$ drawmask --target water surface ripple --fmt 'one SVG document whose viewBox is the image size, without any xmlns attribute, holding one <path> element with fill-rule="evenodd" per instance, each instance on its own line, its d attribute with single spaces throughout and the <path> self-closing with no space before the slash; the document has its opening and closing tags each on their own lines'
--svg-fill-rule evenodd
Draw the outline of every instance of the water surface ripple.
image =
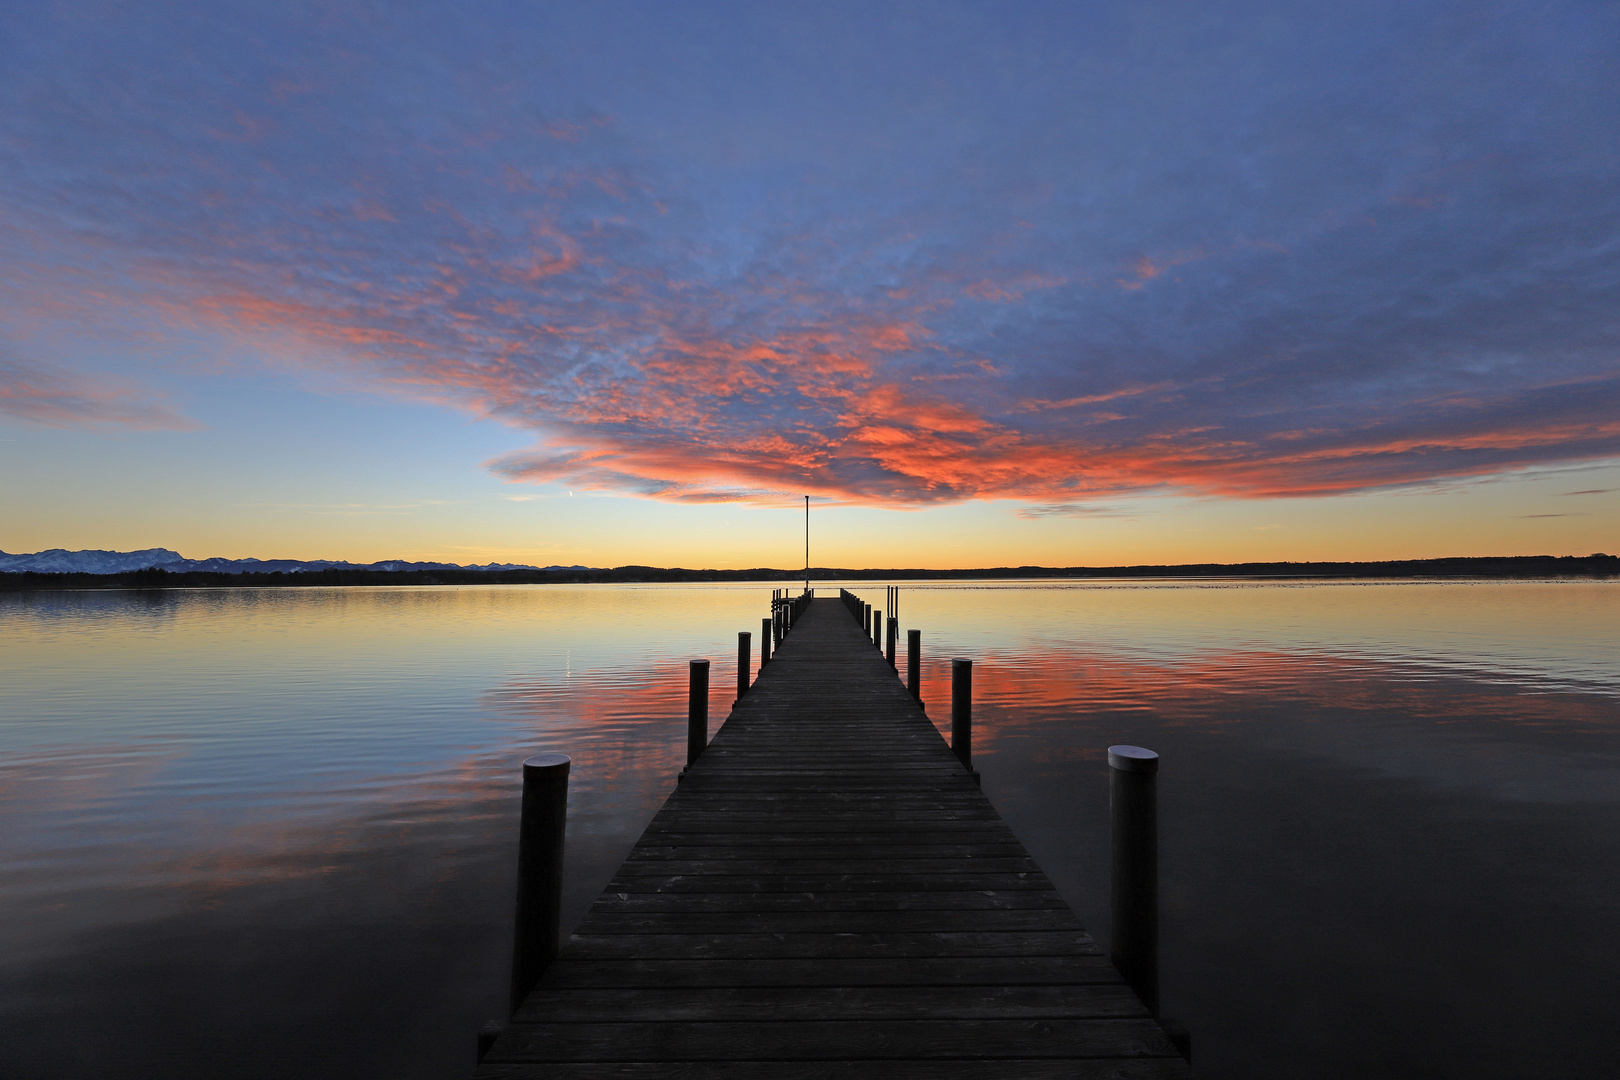
<svg viewBox="0 0 1620 1080">
<path fill-rule="evenodd" d="M 577 920 L 669 791 L 684 754 L 685 660 L 711 656 L 714 723 L 729 710 L 737 630 L 757 631 L 770 585 L 184 590 L 4 595 L 0 610 L 0 1076 L 449 1077 L 468 1071 L 476 1026 L 501 1013 L 509 936 L 518 762 L 540 749 L 573 755 L 566 919 Z M 901 627 L 923 630 L 925 702 L 946 727 L 950 657 L 976 660 L 976 756 L 986 790 L 1085 921 L 1106 943 L 1106 745 L 1134 741 L 1162 752 L 1165 1009 L 1189 1024 L 1202 1076 L 1542 1077 L 1604 1074 L 1620 967 L 1620 680 L 1612 659 L 1620 582 L 1233 582 L 1205 581 L 901 583 Z M 883 582 L 850 586 L 881 604 Z"/>
</svg>

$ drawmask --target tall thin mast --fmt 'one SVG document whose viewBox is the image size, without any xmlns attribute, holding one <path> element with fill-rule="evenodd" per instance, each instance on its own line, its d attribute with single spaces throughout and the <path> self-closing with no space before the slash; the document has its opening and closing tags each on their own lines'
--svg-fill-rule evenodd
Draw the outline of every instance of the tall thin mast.
<svg viewBox="0 0 1620 1080">
<path fill-rule="evenodd" d="M 805 591 L 808 595 L 810 578 L 809 571 L 810 562 L 809 555 L 809 521 L 810 497 L 806 494 L 805 499 L 806 518 L 805 523 Z"/>
</svg>

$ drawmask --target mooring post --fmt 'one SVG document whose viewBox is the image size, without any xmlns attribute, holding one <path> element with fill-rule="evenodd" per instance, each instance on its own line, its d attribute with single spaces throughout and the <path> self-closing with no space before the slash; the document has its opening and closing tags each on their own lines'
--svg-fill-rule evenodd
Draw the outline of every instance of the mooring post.
<svg viewBox="0 0 1620 1080">
<path fill-rule="evenodd" d="M 874 609 L 873 614 L 873 622 L 871 627 L 869 636 L 873 645 L 881 651 L 882 645 L 881 629 L 883 622 L 883 609 Z"/>
<path fill-rule="evenodd" d="M 518 879 L 509 1010 L 514 1014 L 540 974 L 558 953 L 564 843 L 570 758 L 564 754 L 546 753 L 524 760 L 518 860 Z"/>
<path fill-rule="evenodd" d="M 967 770 L 972 773 L 971 753 L 972 681 L 972 659 L 957 658 L 952 660 L 952 733 L 951 748 Z"/>
<path fill-rule="evenodd" d="M 913 629 L 907 631 L 908 651 L 908 688 L 915 699 L 921 701 L 920 664 L 920 646 L 921 634 L 920 630 Z"/>
<path fill-rule="evenodd" d="M 771 650 L 771 632 L 772 620 L 768 618 L 763 618 L 761 634 L 761 669 L 769 661 Z"/>
<path fill-rule="evenodd" d="M 887 653 L 886 658 L 892 669 L 896 668 L 896 641 L 898 629 L 898 619 L 891 614 L 887 621 Z"/>
<path fill-rule="evenodd" d="M 689 661 L 689 711 L 687 767 L 691 767 L 703 751 L 707 743 L 708 717 L 709 659 Z"/>
<path fill-rule="evenodd" d="M 1155 1018 L 1159 1016 L 1158 966 L 1158 872 L 1156 806 L 1156 778 L 1160 757 L 1152 751 L 1127 744 L 1108 747 L 1110 771 L 1111 852 L 1112 961 Z"/>
<path fill-rule="evenodd" d="M 747 631 L 738 633 L 738 654 L 737 695 L 739 699 L 747 693 L 750 685 L 752 652 L 751 647 L 751 634 Z"/>
</svg>

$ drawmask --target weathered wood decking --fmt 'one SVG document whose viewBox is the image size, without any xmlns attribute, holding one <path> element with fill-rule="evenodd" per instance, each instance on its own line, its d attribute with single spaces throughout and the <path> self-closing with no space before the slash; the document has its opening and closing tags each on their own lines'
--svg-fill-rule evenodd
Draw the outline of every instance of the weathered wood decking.
<svg viewBox="0 0 1620 1080">
<path fill-rule="evenodd" d="M 787 1080 L 803 1077 L 926 1078 L 1186 1077 L 1191 1072 L 839 601 L 816 599 L 658 815 L 478 1068 L 478 1077 L 606 1078 L 758 1076 Z"/>
</svg>

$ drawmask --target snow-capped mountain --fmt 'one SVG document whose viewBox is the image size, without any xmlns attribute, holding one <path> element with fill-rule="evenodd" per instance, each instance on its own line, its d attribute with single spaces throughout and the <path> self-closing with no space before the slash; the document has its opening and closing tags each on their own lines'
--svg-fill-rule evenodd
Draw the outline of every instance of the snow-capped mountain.
<svg viewBox="0 0 1620 1080">
<path fill-rule="evenodd" d="M 82 573 L 105 574 L 126 572 L 184 560 L 176 551 L 160 548 L 129 552 L 98 550 L 68 551 L 64 549 L 52 549 L 30 554 L 7 554 L 0 551 L 0 572 Z"/>
<path fill-rule="evenodd" d="M 132 552 L 96 550 L 71 551 L 56 549 L 29 554 L 8 554 L 0 551 L 0 572 L 79 573 L 108 574 L 155 568 L 171 572 L 202 571 L 221 573 L 296 573 L 329 569 L 385 571 L 415 571 L 457 569 L 490 571 L 546 569 L 586 569 L 582 567 L 538 567 L 528 564 L 502 564 L 464 565 L 442 562 L 417 562 L 389 560 L 366 564 L 329 560 L 277 560 L 208 558 L 199 560 L 187 559 L 171 549 L 155 548 Z"/>
</svg>

